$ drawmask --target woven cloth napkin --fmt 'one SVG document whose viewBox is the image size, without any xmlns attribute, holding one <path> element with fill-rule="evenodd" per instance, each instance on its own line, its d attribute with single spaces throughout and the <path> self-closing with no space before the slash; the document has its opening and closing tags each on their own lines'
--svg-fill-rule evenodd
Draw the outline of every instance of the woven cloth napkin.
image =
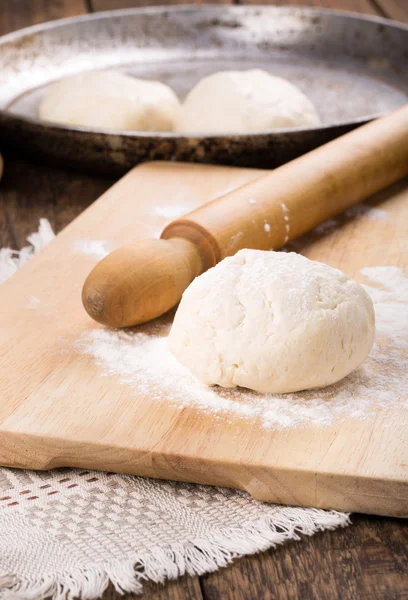
<svg viewBox="0 0 408 600">
<path fill-rule="evenodd" d="M 257 502 L 244 492 L 222 488 L 161 481 L 131 476 L 73 469 L 61 469 L 45 472 L 0 468 L 0 599 L 39 599 L 51 597 L 56 600 L 81 596 L 84 600 L 98 598 L 111 582 L 119 592 L 141 592 L 144 579 L 160 582 L 187 574 L 198 575 L 226 566 L 234 558 L 268 549 L 289 540 L 299 540 L 301 535 L 311 535 L 318 531 L 348 525 L 349 515 L 335 511 L 281 506 Z M 17 252 L 4 248 L 0 250 L 0 282 L 10 276 L 54 236 L 47 220 L 41 220 L 39 230 L 28 238 L 30 245 Z"/>
</svg>

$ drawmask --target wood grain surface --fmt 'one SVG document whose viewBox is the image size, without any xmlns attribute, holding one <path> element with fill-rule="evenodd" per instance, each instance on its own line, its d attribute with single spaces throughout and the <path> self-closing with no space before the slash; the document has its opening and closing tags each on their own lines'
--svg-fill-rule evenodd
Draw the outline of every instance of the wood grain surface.
<svg viewBox="0 0 408 600">
<path fill-rule="evenodd" d="M 191 209 L 255 179 L 260 182 L 258 170 L 175 163 L 144 163 L 128 173 L 0 289 L 0 379 L 3 383 L 0 408 L 0 464 L 21 468 L 42 469 L 64 466 L 109 470 L 159 478 L 241 488 L 257 499 L 281 503 L 395 516 L 408 516 L 408 503 L 406 426 L 394 404 L 386 408 L 377 407 L 375 420 L 346 418 L 326 427 L 308 426 L 286 430 L 262 429 L 262 421 L 230 412 L 215 414 L 195 408 L 201 396 L 191 389 L 192 406 L 168 402 L 173 388 L 160 384 L 160 363 L 157 367 L 158 381 L 139 387 L 124 383 L 121 376 L 106 373 L 97 362 L 77 349 L 85 334 L 101 328 L 88 318 L 80 303 L 81 288 L 86 276 L 99 259 L 74 250 L 80 240 L 105 240 L 110 248 L 156 236 L 167 221 L 155 211 L 159 197 L 161 212 L 188 199 Z M 342 223 L 330 234 L 313 236 L 303 242 L 302 253 L 340 269 L 357 280 L 363 280 L 360 271 L 365 267 L 394 264 L 407 268 L 408 244 L 408 190 L 403 183 L 370 200 L 388 212 L 387 221 L 351 220 Z M 364 126 L 375 131 L 392 117 Z M 245 195 L 238 207 L 250 206 Z M 150 336 L 156 324 L 142 330 Z M 143 190 L 143 196 L 135 200 L 135 190 Z M 39 299 L 34 310 L 30 302 L 32 297 Z M 149 244 L 170 244 L 156 239 Z"/>
<path fill-rule="evenodd" d="M 407 600 L 408 531 L 405 524 L 400 520 L 354 515 L 352 519 L 354 525 L 343 530 L 330 531 L 254 556 L 243 558 L 230 567 L 200 578 L 186 578 L 170 583 L 166 587 L 147 585 L 141 599 L 146 600 L 250 600 L 254 599 L 303 600 L 389 600 Z M 111 180 L 86 176 L 24 161 L 17 154 L 5 154 L 6 172 L 0 184 L 0 247 L 6 245 L 18 248 L 24 245 L 26 235 L 37 228 L 39 217 L 46 216 L 58 232 L 112 184 Z M 73 6 L 78 6 L 77 14 L 86 10 L 83 2 L 48 0 L 2 0 L 0 8 L 0 34 L 47 19 L 64 17 Z M 376 0 L 370 3 L 349 0 L 347 8 L 363 11 L 408 21 L 408 3 L 404 0 Z M 326 0 L 312 4 L 341 10 L 346 3 L 341 0 Z M 121 596 L 110 589 L 105 595 L 105 600 L 125 600 L 137 597 L 130 595 Z M 104 9 L 119 8 L 125 4 L 117 0 L 104 0 Z M 127 2 L 127 6 L 138 6 L 140 2 Z"/>
</svg>

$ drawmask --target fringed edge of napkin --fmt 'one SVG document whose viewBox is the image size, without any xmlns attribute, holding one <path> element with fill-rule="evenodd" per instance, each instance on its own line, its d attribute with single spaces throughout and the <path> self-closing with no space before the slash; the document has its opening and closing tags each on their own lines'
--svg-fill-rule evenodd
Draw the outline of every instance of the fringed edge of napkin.
<svg viewBox="0 0 408 600">
<path fill-rule="evenodd" d="M 124 561 L 111 560 L 98 565 L 86 566 L 66 572 L 55 573 L 39 579 L 9 575 L 0 576 L 0 597 L 9 600 L 42 600 L 50 597 L 54 600 L 79 597 L 88 599 L 99 598 L 111 583 L 118 593 L 141 593 L 144 581 L 160 583 L 186 575 L 195 576 L 214 571 L 229 564 L 236 558 L 266 550 L 288 541 L 299 540 L 301 535 L 311 535 L 327 529 L 331 530 L 349 525 L 350 519 L 348 514 L 335 511 L 324 511 L 317 509 L 302 509 L 301 518 L 299 509 L 288 507 L 282 507 L 277 514 L 239 528 L 226 528 L 215 533 L 207 539 L 193 539 L 186 544 L 175 543 L 167 547 L 156 547 L 147 552 L 137 554 Z"/>
</svg>

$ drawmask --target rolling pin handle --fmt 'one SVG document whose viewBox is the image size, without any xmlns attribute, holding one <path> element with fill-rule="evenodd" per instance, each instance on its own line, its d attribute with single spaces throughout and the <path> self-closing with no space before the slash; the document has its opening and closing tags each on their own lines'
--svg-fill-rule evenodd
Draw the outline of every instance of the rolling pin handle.
<svg viewBox="0 0 408 600">
<path fill-rule="evenodd" d="M 200 253 L 194 244 L 181 238 L 167 239 L 144 239 L 124 246 L 113 252 L 97 264 L 87 278 L 83 287 L 82 300 L 85 309 L 94 320 L 105 325 L 118 328 L 140 324 L 164 314 L 179 302 L 184 291 L 195 277 L 204 271 Z"/>
</svg>

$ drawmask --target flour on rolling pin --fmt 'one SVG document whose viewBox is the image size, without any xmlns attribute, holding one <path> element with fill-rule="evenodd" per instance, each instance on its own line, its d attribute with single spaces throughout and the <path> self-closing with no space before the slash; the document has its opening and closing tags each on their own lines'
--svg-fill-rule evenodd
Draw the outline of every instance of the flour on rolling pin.
<svg viewBox="0 0 408 600">
<path fill-rule="evenodd" d="M 361 272 L 367 280 L 380 287 L 364 286 L 375 304 L 377 337 L 369 357 L 360 368 L 335 385 L 322 389 L 283 395 L 264 395 L 237 388 L 228 390 L 216 387 L 206 387 L 195 380 L 191 374 L 180 365 L 167 349 L 167 336 L 170 326 L 169 320 L 163 319 L 126 331 L 115 331 L 99 328 L 85 334 L 77 343 L 78 351 L 92 356 L 100 366 L 102 375 L 117 375 L 121 382 L 128 384 L 139 394 L 146 394 L 158 402 L 170 402 L 183 407 L 188 405 L 215 415 L 222 413 L 244 419 L 256 419 L 264 428 L 279 429 L 309 426 L 329 426 L 345 418 L 364 419 L 375 419 L 377 409 L 397 404 L 402 410 L 408 409 L 408 375 L 404 358 L 408 350 L 408 321 L 407 314 L 408 292 L 408 280 L 398 267 L 366 267 Z"/>
<path fill-rule="evenodd" d="M 283 216 L 283 218 L 285 222 L 284 229 L 285 227 L 285 234 L 284 243 L 286 243 L 289 239 L 290 226 L 289 221 L 289 212 L 288 207 L 283 202 L 281 205 Z"/>
</svg>

